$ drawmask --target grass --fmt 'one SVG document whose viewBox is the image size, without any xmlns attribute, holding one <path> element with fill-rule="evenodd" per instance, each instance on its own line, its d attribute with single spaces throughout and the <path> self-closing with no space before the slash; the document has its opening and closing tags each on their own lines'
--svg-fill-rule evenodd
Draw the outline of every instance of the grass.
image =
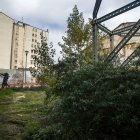
<svg viewBox="0 0 140 140">
<path fill-rule="evenodd" d="M 19 140 L 21 139 L 24 128 L 25 127 L 30 123 L 35 122 L 33 123 L 38 123 L 43 116 L 42 109 L 44 106 L 45 93 L 42 91 L 15 91 L 8 89 L 4 90 L 1 90 L 0 93 L 0 135 L 0 140 L 10 140 L 14 139 L 15 140 Z"/>
<path fill-rule="evenodd" d="M 0 89 L 0 100 L 4 98 L 6 96 L 14 92 L 14 90 L 12 89 Z"/>
</svg>

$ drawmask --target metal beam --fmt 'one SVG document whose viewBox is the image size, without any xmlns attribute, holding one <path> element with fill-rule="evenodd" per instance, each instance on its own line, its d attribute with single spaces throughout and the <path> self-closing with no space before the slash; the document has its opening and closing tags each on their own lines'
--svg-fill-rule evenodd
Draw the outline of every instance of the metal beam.
<svg viewBox="0 0 140 140">
<path fill-rule="evenodd" d="M 107 20 L 119 15 L 130 10 L 139 6 L 140 6 L 140 0 L 135 0 L 135 1 L 124 6 L 106 15 L 98 19 L 97 18 L 97 23 L 100 23 Z"/>
<path fill-rule="evenodd" d="M 112 31 L 111 31 L 107 28 L 104 26 L 100 24 L 97 24 L 98 28 L 105 32 L 106 33 L 110 35 L 112 34 Z"/>
<path fill-rule="evenodd" d="M 94 64 L 98 62 L 98 58 L 97 47 L 97 27 L 96 23 L 93 27 L 93 62 Z"/>
<path fill-rule="evenodd" d="M 123 37 L 126 36 L 127 33 L 119 33 L 121 34 L 117 34 Z M 139 37 L 140 35 L 140 33 L 136 32 L 138 33 L 135 33 L 134 37 Z"/>
<path fill-rule="evenodd" d="M 121 67 L 125 67 L 130 61 L 140 54 L 140 46 L 138 46 L 133 53 L 129 56 L 128 57 L 121 65 Z"/>
<path fill-rule="evenodd" d="M 102 1 L 103 0 L 96 0 L 96 2 L 94 8 L 93 15 L 93 19 L 95 19 L 97 17 L 98 11 L 100 7 L 100 5 Z"/>
<path fill-rule="evenodd" d="M 139 30 L 140 26 L 140 18 L 138 21 L 133 27 L 122 40 L 115 48 L 109 55 L 105 61 L 108 62 L 112 61 L 112 60 L 117 54 L 126 44 L 137 31 Z"/>
<path fill-rule="evenodd" d="M 98 62 L 98 58 L 97 47 L 97 27 L 96 20 L 98 12 L 99 9 L 101 4 L 102 0 L 96 0 L 96 1 L 93 12 L 93 19 L 92 23 L 93 37 L 93 63 L 96 64 L 94 63 Z"/>
</svg>

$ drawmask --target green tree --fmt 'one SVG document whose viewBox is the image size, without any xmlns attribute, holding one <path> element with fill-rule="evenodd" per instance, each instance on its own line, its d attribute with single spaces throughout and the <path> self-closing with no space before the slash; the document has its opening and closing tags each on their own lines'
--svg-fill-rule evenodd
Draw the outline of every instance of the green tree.
<svg viewBox="0 0 140 140">
<path fill-rule="evenodd" d="M 102 49 L 103 45 L 103 39 L 104 41 L 107 35 L 100 30 L 98 30 L 97 35 L 97 46 L 98 52 L 97 50 L 99 62 L 102 62 L 104 60 L 103 47 Z M 82 51 L 82 53 L 84 60 L 84 64 L 89 64 L 93 62 L 92 60 L 93 58 L 93 42 L 91 39 L 90 42 L 88 46 Z M 92 38 L 92 33 L 91 36 Z M 90 22 L 91 24 L 91 21 Z"/>
<path fill-rule="evenodd" d="M 38 82 L 39 82 L 43 85 L 46 84 L 51 85 L 54 81 L 55 77 L 54 79 L 54 73 L 53 69 L 54 63 L 54 58 L 53 60 L 55 53 L 55 48 L 54 50 L 53 45 L 54 44 L 50 43 L 49 47 L 48 44 L 43 36 L 43 34 L 41 34 L 41 45 L 38 44 L 37 48 L 35 50 L 34 62 L 35 68 L 34 67 L 31 71 L 33 76 L 37 78 Z"/>
<path fill-rule="evenodd" d="M 67 32 L 67 37 L 62 36 L 63 42 L 64 43 L 59 43 L 59 46 L 61 46 L 62 50 L 63 59 L 69 63 L 69 65 L 73 65 L 75 63 L 76 66 L 80 67 L 83 63 L 84 59 L 83 50 L 89 46 L 90 44 L 91 46 L 91 28 L 90 24 L 85 24 L 83 16 L 83 14 L 79 12 L 77 6 L 75 5 L 73 9 L 73 11 L 70 15 L 70 16 L 67 21 L 67 29 L 66 34 Z"/>
</svg>

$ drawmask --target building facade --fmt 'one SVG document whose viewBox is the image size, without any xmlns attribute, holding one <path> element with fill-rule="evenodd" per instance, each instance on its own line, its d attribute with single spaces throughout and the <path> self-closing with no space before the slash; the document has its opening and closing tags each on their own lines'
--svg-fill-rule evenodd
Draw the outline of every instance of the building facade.
<svg viewBox="0 0 140 140">
<path fill-rule="evenodd" d="M 132 54 L 135 49 L 140 45 L 140 36 L 133 36 L 121 50 L 120 49 L 119 56 L 122 58 L 119 58 L 123 61 L 122 62 L 127 59 L 128 56 Z M 109 36 L 105 36 L 107 37 L 103 40 L 101 48 L 102 48 L 102 55 L 104 55 L 106 57 L 119 43 L 123 38 L 124 36 L 117 35 L 113 35 L 112 48 L 111 47 L 111 43 L 110 38 Z M 114 29 L 116 30 L 129 26 L 132 24 L 134 24 L 134 22 L 126 22 L 128 23 L 124 23 L 120 24 L 117 28 Z M 125 33 L 125 34 L 129 31 L 123 33 Z M 137 32 L 140 33 L 140 31 Z"/>
<path fill-rule="evenodd" d="M 35 48 L 40 45 L 41 45 L 41 35 L 39 34 L 43 34 L 43 37 L 46 38 L 47 43 L 49 34 L 48 30 L 43 30 L 25 23 L 19 21 L 17 22 L 3 13 L 1 11 L 0 14 L 0 69 L 21 69 L 26 67 L 27 64 L 27 67 L 27 68 L 34 67 L 34 65 L 33 58 L 35 54 Z M 25 52 L 28 52 L 27 57 Z M 26 62 L 27 59 L 27 63 Z"/>
<path fill-rule="evenodd" d="M 12 45 L 13 39 L 12 41 L 13 34 L 13 30 L 14 20 L 3 13 L 0 12 L 0 68 L 3 69 L 10 69 L 11 61 L 11 53 Z"/>
</svg>

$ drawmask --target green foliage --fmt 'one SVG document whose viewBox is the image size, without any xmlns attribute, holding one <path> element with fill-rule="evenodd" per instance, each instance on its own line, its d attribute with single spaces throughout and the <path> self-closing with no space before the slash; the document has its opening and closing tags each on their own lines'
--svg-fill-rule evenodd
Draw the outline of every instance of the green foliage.
<svg viewBox="0 0 140 140">
<path fill-rule="evenodd" d="M 77 65 L 76 61 L 77 61 L 76 55 L 72 54 L 74 55 L 69 58 L 68 57 L 62 60 L 58 60 L 58 63 L 54 65 L 55 75 L 56 73 L 57 79 L 60 79 L 62 77 L 68 72 L 72 71 L 76 69 Z"/>
<path fill-rule="evenodd" d="M 75 5 L 73 9 L 73 11 L 70 15 L 70 16 L 67 21 L 67 29 L 66 34 L 67 32 L 67 37 L 62 37 L 64 43 L 59 43 L 59 45 L 62 49 L 63 59 L 65 59 L 65 62 L 69 63 L 69 65 L 71 65 L 73 64 L 77 66 L 74 68 L 81 66 L 84 60 L 82 53 L 85 48 L 91 45 L 91 27 L 89 23 L 87 24 L 86 25 L 83 18 L 83 14 L 79 12 L 77 6 Z"/>
<path fill-rule="evenodd" d="M 39 129 L 39 125 L 36 123 L 29 123 L 25 126 L 24 130 L 23 137 L 22 136 L 23 140 L 34 140 L 35 139 L 35 135 Z"/>
<path fill-rule="evenodd" d="M 75 5 L 72 12 L 68 18 L 67 23 L 67 29 L 66 33 L 67 35 L 65 38 L 64 36 L 62 37 L 63 41 L 63 43 L 59 43 L 59 45 L 62 49 L 62 51 L 63 59 L 60 65 L 65 63 L 66 68 L 71 68 L 71 66 L 73 70 L 80 69 L 78 68 L 86 64 L 90 64 L 92 63 L 93 55 L 92 30 L 91 21 L 90 19 L 88 23 L 85 23 L 82 12 L 80 13 L 76 5 Z M 102 45 L 102 40 L 104 40 L 106 35 L 102 32 L 100 31 L 99 30 L 97 35 L 98 37 L 97 45 L 98 43 L 98 56 L 100 60 L 103 59 L 100 52 Z"/>
<path fill-rule="evenodd" d="M 0 99 L 2 99 L 6 96 L 10 94 L 14 93 L 14 90 L 10 88 L 6 89 L 0 89 Z"/>
<path fill-rule="evenodd" d="M 137 83 L 140 83 L 140 72 L 136 71 L 131 71 L 119 70 L 112 68 L 107 68 L 103 65 L 99 65 L 95 67 L 91 66 L 86 66 L 75 72 L 69 72 L 66 76 L 62 77 L 56 86 L 53 91 L 58 97 L 52 105 L 53 106 L 49 106 L 48 113 L 46 117 L 47 124 L 47 134 L 54 132 L 54 135 L 51 135 L 53 139 L 68 140 L 74 139 L 75 140 L 83 140 L 87 139 L 92 140 L 98 140 L 102 139 L 109 140 L 121 140 L 119 139 L 128 140 L 135 140 L 139 139 L 140 115 L 139 109 L 140 107 L 140 85 Z"/>
<path fill-rule="evenodd" d="M 140 106 L 140 71 L 132 70 L 126 71 L 126 69 L 120 69 L 109 66 L 108 67 L 104 64 L 97 64 L 96 66 L 88 65 L 84 65 L 91 63 L 91 53 L 92 51 L 90 34 L 91 36 L 91 28 L 89 24 L 85 24 L 82 14 L 78 10 L 76 5 L 73 9 L 73 12 L 68 19 L 67 37 L 63 37 L 64 43 L 59 43 L 62 49 L 63 59 L 56 64 L 55 65 L 53 61 L 48 49 L 47 45 L 42 45 L 42 49 L 37 51 L 39 55 L 35 59 L 35 63 L 37 67 L 37 73 L 38 79 L 44 83 L 47 81 L 51 86 L 47 89 L 46 94 L 46 106 L 45 110 L 46 116 L 45 122 L 46 127 L 42 129 L 32 127 L 32 125 L 26 128 L 25 138 L 36 140 L 80 140 L 135 140 L 140 139 L 139 133 L 140 123 L 140 114 L 139 110 Z M 99 46 L 101 46 L 100 40 L 104 39 L 104 35 L 98 34 L 101 38 L 98 41 Z M 52 49 L 52 54 L 54 54 L 54 50 Z M 117 64 L 119 60 L 116 59 Z"/>
<path fill-rule="evenodd" d="M 55 80 L 54 75 L 53 67 L 54 63 L 54 59 L 53 58 L 55 54 L 55 49 L 53 49 L 53 45 L 54 44 L 50 43 L 49 47 L 44 37 L 43 38 L 43 34 L 41 34 L 41 46 L 38 45 L 35 51 L 36 53 L 36 55 L 34 57 L 34 62 L 35 68 L 31 69 L 32 75 L 37 78 L 38 81 L 43 85 L 48 84 L 46 85 L 51 85 L 54 81 Z"/>
<path fill-rule="evenodd" d="M 28 139 L 24 139 L 27 140 L 29 139 L 27 138 L 30 138 L 30 140 L 66 140 L 62 138 L 62 136 L 59 126 L 55 127 L 56 126 L 52 127 L 47 127 L 47 129 L 40 129 L 36 132 L 37 131 L 33 131 L 37 133 L 35 134 L 30 137 L 26 138 Z"/>
<path fill-rule="evenodd" d="M 135 57 L 127 64 L 129 68 L 133 67 L 137 69 L 139 69 L 140 65 L 140 45 L 139 47 L 138 45 L 137 50 L 135 53 Z"/>
</svg>

